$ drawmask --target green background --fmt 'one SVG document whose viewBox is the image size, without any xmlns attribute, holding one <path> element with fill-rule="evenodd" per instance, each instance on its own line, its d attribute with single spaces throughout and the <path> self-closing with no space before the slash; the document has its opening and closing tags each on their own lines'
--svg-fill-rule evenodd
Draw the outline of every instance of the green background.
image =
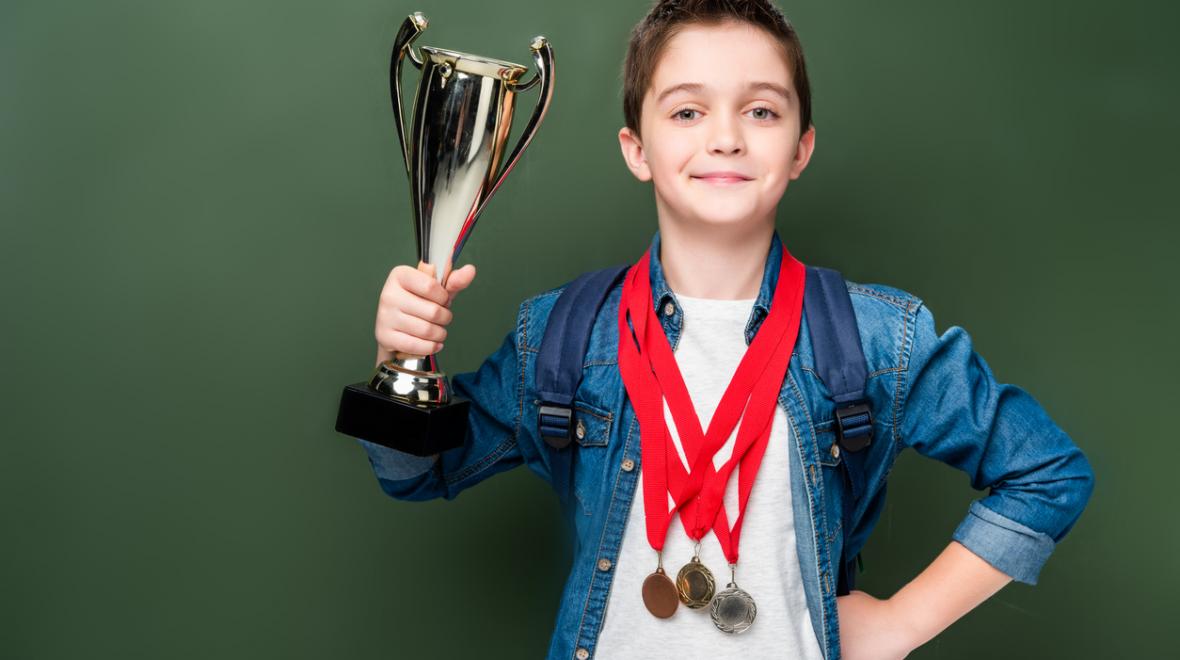
<svg viewBox="0 0 1180 660">
<path fill-rule="evenodd" d="M 0 656 L 15 658 L 233 658 L 542 657 L 547 645 L 567 567 L 555 498 L 526 468 L 499 475 L 452 502 L 404 503 L 384 497 L 358 444 L 332 430 L 340 389 L 371 373 L 377 295 L 392 266 L 415 261 L 406 178 L 389 107 L 387 69 L 392 38 L 405 15 L 421 9 L 432 23 L 419 42 L 531 64 L 527 43 L 538 32 L 551 38 L 557 59 L 554 101 L 538 136 L 481 219 L 460 260 L 480 269 L 472 289 L 459 296 L 442 364 L 450 373 L 474 369 L 501 341 L 521 300 L 589 269 L 638 259 L 656 227 L 652 191 L 625 170 L 615 135 L 622 122 L 619 72 L 629 28 L 646 10 L 642 2 L 236 2 L 114 1 L 101 3 L 8 1 L 0 5 L 0 320 L 3 377 L 0 470 Z M 812 163 L 781 203 L 778 230 L 801 261 L 841 269 L 849 279 L 900 286 L 928 301 L 940 329 L 963 325 L 1000 380 L 1025 386 L 1085 451 L 1097 472 L 1096 492 L 1079 523 L 1047 563 L 1038 586 L 1011 584 L 910 657 L 921 658 L 1155 657 L 1175 651 L 1178 531 L 1170 489 L 1180 453 L 1169 413 L 1177 404 L 1176 297 L 1177 9 L 1175 3 L 871 2 L 783 3 L 802 37 L 813 83 L 817 146 Z M 904 585 L 942 549 L 976 493 L 961 473 L 908 452 L 891 475 L 889 503 L 868 546 L 860 587 L 882 598 Z"/>
</svg>

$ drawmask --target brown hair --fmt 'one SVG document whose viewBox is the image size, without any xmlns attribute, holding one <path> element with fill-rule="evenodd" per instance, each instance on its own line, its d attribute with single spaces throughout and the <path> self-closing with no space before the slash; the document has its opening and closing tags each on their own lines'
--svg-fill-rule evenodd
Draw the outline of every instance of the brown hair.
<svg viewBox="0 0 1180 660">
<path fill-rule="evenodd" d="M 792 25 L 770 0 L 657 0 L 647 15 L 633 28 L 623 68 L 623 105 L 625 125 L 638 134 L 642 103 L 647 90 L 650 86 L 661 51 L 671 38 L 689 24 L 713 24 L 728 20 L 742 21 L 763 28 L 779 43 L 791 66 L 793 82 L 798 98 L 801 131 L 805 132 L 812 124 L 810 90 L 801 43 Z"/>
</svg>

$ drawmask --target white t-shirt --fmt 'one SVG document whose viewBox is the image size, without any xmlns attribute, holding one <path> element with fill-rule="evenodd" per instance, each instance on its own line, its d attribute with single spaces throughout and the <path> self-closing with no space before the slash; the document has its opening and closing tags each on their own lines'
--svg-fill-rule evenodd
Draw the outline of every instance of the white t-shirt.
<svg viewBox="0 0 1180 660">
<path fill-rule="evenodd" d="M 810 620 L 797 557 L 789 474 L 790 427 L 782 407 L 776 406 L 769 442 L 749 499 L 740 539 L 736 584 L 753 596 L 758 610 L 751 628 L 740 634 L 724 634 L 713 625 L 708 606 L 695 610 L 680 604 L 674 616 L 663 620 L 652 615 L 642 603 L 641 590 L 644 579 L 656 569 L 657 555 L 647 541 L 642 478 L 641 474 L 625 530 L 595 656 L 609 660 L 617 658 L 733 659 L 786 658 L 822 660 L 823 655 Z M 685 316 L 675 356 L 702 427 L 705 431 L 747 347 L 743 334 L 755 300 L 717 300 L 676 295 Z M 692 556 L 693 546 L 677 514 L 669 526 L 664 547 L 664 569 L 671 579 Z M 718 593 L 730 582 L 730 569 L 712 529 L 701 539 L 700 560 L 713 573 Z M 727 486 L 724 503 L 731 526 L 738 512 L 738 471 L 735 467 Z M 665 419 L 683 465 L 688 467 L 675 422 L 665 400 Z M 740 422 L 714 458 L 715 467 L 721 467 L 731 456 Z"/>
</svg>

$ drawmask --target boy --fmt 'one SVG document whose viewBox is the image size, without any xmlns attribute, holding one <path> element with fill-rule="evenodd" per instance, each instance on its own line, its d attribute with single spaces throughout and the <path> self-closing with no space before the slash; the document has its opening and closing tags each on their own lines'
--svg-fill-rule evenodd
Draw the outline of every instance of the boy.
<svg viewBox="0 0 1180 660">
<path fill-rule="evenodd" d="M 998 384 L 960 327 L 937 336 L 931 313 L 919 299 L 894 287 L 847 282 L 869 371 L 866 391 L 873 413 L 873 441 L 856 456 L 865 473 L 855 478 L 832 428 L 834 407 L 816 374 L 815 355 L 801 311 L 803 271 L 775 231 L 776 207 L 789 182 L 800 177 L 815 147 L 809 89 L 801 46 L 788 21 L 766 0 L 662 0 L 634 29 L 625 64 L 624 127 L 618 134 L 625 163 L 640 181 L 653 181 L 659 226 L 648 251 L 611 292 L 596 320 L 575 399 L 576 443 L 559 451 L 538 438 L 535 357 L 560 287 L 522 302 L 515 329 L 477 371 L 453 376 L 454 392 L 472 400 L 466 444 L 425 460 L 362 441 L 384 492 L 399 499 L 453 498 L 462 490 L 497 472 L 525 463 L 569 499 L 577 543 L 548 657 L 807 658 L 903 658 L 1014 578 L 1032 585 L 1047 556 L 1073 525 L 1091 494 L 1093 476 L 1086 458 L 1028 394 L 1014 385 Z M 991 493 L 973 504 L 945 550 L 915 579 L 887 600 L 849 589 L 848 562 L 863 545 L 882 508 L 886 476 L 898 451 L 906 446 L 968 472 L 975 487 Z M 472 282 L 474 266 L 453 271 L 444 289 L 428 274 L 403 265 L 393 269 L 382 293 L 376 324 L 379 362 L 397 351 L 426 354 L 442 348 L 452 298 Z M 572 452 L 572 479 L 559 477 L 560 451 Z"/>
</svg>

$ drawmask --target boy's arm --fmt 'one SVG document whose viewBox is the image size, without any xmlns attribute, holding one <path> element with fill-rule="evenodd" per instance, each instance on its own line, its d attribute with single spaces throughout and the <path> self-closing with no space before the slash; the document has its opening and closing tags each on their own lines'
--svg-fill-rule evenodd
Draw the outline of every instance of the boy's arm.
<svg viewBox="0 0 1180 660">
<path fill-rule="evenodd" d="M 1011 581 L 1012 577 L 999 570 L 958 542 L 953 540 L 932 563 L 904 587 L 887 600 L 894 613 L 893 619 L 907 637 L 907 648 L 912 649 L 924 644 Z"/>
<path fill-rule="evenodd" d="M 915 325 L 898 421 L 901 444 L 967 472 L 975 489 L 991 488 L 989 495 L 972 503 L 966 517 L 953 534 L 953 540 L 931 564 L 893 596 L 882 601 L 858 591 L 838 599 L 842 650 L 845 657 L 878 657 L 890 651 L 900 657 L 923 644 L 1014 579 L 1033 585 L 1048 556 L 1077 520 L 1092 492 L 1094 476 L 1084 455 L 1026 391 L 1014 385 L 997 383 L 984 359 L 974 351 L 969 335 L 960 327 L 952 327 L 938 337 L 930 310 L 920 302 L 911 319 Z"/>
<path fill-rule="evenodd" d="M 419 457 L 361 439 L 357 440 L 367 453 L 373 470 L 383 491 L 393 498 L 414 501 L 438 498 L 453 499 L 463 490 L 490 476 L 521 464 L 523 460 L 517 441 L 520 437 L 522 404 L 524 395 L 521 375 L 523 351 L 518 343 L 520 316 L 518 313 L 517 328 L 508 333 L 501 345 L 476 371 L 453 374 L 450 379 L 454 395 L 471 400 L 466 437 L 463 445 L 430 457 Z"/>
<path fill-rule="evenodd" d="M 926 569 L 890 598 L 881 600 L 858 590 L 837 599 L 842 657 L 852 660 L 863 658 L 902 658 L 937 635 L 961 617 L 1005 586 L 1012 578 L 994 567 L 956 541 L 952 541 Z"/>
<path fill-rule="evenodd" d="M 972 503 L 964 519 L 951 538 L 1014 580 L 1034 585 L 1044 562 L 1078 519 L 1091 494 L 1095 477 L 1087 458 L 1028 392 L 1015 385 L 997 382 L 984 359 L 974 351 L 968 332 L 954 325 L 940 336 L 936 334 L 933 315 L 923 302 L 914 310 L 915 332 L 907 366 L 899 423 L 900 443 L 966 472 L 974 489 L 990 488 L 988 495 Z"/>
</svg>

